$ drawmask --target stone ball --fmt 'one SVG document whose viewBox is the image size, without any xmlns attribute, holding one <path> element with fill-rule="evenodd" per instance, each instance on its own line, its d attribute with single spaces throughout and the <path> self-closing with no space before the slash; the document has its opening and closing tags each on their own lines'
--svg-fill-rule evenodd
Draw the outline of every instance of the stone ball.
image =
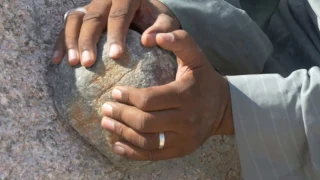
<svg viewBox="0 0 320 180">
<path fill-rule="evenodd" d="M 112 145 L 119 137 L 106 131 L 101 126 L 101 108 L 102 104 L 108 101 L 114 101 L 111 96 L 111 92 L 115 86 L 133 86 L 139 88 L 161 85 L 171 82 L 175 79 L 176 63 L 173 54 L 158 47 L 151 48 L 147 48 L 141 45 L 141 35 L 135 31 L 129 30 L 126 39 L 126 50 L 124 54 L 120 59 L 114 60 L 108 56 L 108 51 L 106 43 L 107 34 L 103 35 L 97 47 L 97 61 L 92 67 L 88 68 L 79 65 L 75 67 L 71 67 L 65 58 L 59 65 L 50 65 L 48 71 L 49 86 L 52 88 L 55 107 L 59 115 L 61 120 L 73 127 L 83 139 L 87 141 L 98 150 L 115 165 L 126 168 L 136 168 L 149 162 L 132 161 L 114 154 L 112 150 Z"/>
</svg>

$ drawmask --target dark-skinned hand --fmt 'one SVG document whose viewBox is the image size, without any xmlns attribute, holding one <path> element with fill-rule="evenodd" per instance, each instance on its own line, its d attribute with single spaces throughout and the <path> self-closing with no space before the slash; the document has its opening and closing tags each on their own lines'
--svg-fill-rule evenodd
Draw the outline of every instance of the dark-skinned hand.
<svg viewBox="0 0 320 180">
<path fill-rule="evenodd" d="M 157 0 L 92 0 L 91 3 L 84 7 L 87 11 L 86 15 L 82 12 L 74 11 L 70 13 L 66 20 L 65 27 L 61 32 L 56 42 L 52 59 L 53 64 L 59 64 L 67 52 L 69 65 L 77 65 L 80 63 L 87 68 L 91 66 L 96 62 L 97 44 L 103 32 L 107 29 L 108 37 L 107 42 L 109 49 L 109 56 L 115 59 L 119 58 L 125 50 L 125 39 L 128 30 L 131 24 L 137 29 L 142 32 L 142 43 L 144 46 L 151 47 L 156 46 L 155 37 L 157 33 L 169 32 L 180 28 L 180 23 L 170 10 L 167 7 Z"/>
<path fill-rule="evenodd" d="M 171 33 L 161 33 L 157 34 L 155 39 L 157 44 L 163 48 L 174 52 L 177 58 L 178 68 L 175 81 L 165 85 L 139 89 L 132 87 L 117 87 L 113 90 L 112 95 L 119 102 L 106 102 L 102 107 L 102 112 L 104 116 L 101 122 L 103 128 L 122 137 L 123 141 L 116 142 L 113 146 L 114 153 L 135 160 L 149 160 L 153 161 L 169 159 L 185 156 L 193 152 L 207 140 L 210 136 L 218 134 L 234 134 L 228 81 L 214 70 L 199 47 L 195 43 L 189 35 L 184 30 L 178 30 Z M 165 136 L 165 145 L 163 149 L 159 149 L 159 132 L 163 132 Z"/>
</svg>

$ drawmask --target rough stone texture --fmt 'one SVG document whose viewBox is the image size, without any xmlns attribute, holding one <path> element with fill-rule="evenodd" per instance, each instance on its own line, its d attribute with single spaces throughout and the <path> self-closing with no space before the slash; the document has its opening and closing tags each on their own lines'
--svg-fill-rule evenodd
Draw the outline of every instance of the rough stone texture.
<svg viewBox="0 0 320 180">
<path fill-rule="evenodd" d="M 59 65 L 52 65 L 49 70 L 48 76 L 48 80 L 53 91 L 53 97 L 55 105 L 61 118 L 70 124 L 82 136 L 101 152 L 111 161 L 116 165 L 130 169 L 140 167 L 148 162 L 130 161 L 115 155 L 112 151 L 112 144 L 120 138 L 114 134 L 110 134 L 102 128 L 100 123 L 102 118 L 101 109 L 102 104 L 108 101 L 112 101 L 111 92 L 114 86 L 132 86 L 140 88 L 166 84 L 175 80 L 176 64 L 175 59 L 167 52 L 157 47 L 153 48 L 146 48 L 141 45 L 141 35 L 134 31 L 130 30 L 127 35 L 127 49 L 123 56 L 115 61 L 108 56 L 108 49 L 105 34 L 98 45 L 98 57 L 94 67 L 86 68 L 80 65 L 74 68 L 69 66 L 65 58 Z"/>
<path fill-rule="evenodd" d="M 198 151 L 184 158 L 174 160 L 157 162 L 139 168 L 127 170 L 115 167 L 97 150 L 81 138 L 73 128 L 62 121 L 56 113 L 52 99 L 52 94 L 46 79 L 46 70 L 48 66 L 55 38 L 62 25 L 62 16 L 66 10 L 88 3 L 83 0 L 1 0 L 0 7 L 0 127 L 0 179 L 149 179 L 241 179 L 241 171 L 235 146 L 234 138 L 222 136 L 209 139 Z"/>
</svg>

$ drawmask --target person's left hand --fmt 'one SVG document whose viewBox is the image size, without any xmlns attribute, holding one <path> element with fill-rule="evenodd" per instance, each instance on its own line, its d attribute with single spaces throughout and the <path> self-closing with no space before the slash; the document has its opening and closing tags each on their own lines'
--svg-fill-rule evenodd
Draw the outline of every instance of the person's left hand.
<svg viewBox="0 0 320 180">
<path fill-rule="evenodd" d="M 216 72 L 211 66 L 200 49 L 185 31 L 179 30 L 172 33 L 161 33 L 156 36 L 156 43 L 163 48 L 174 52 L 177 57 L 178 69 L 175 81 L 166 85 L 140 89 L 132 87 L 116 87 L 113 91 L 112 95 L 120 103 L 112 102 L 107 102 L 102 107 L 102 112 L 104 116 L 101 123 L 104 128 L 122 137 L 126 141 L 116 142 L 113 147 L 114 152 L 122 156 L 135 160 L 150 160 L 152 161 L 170 159 L 184 156 L 196 150 L 206 139 L 215 134 L 233 134 L 234 132 L 231 111 L 229 87 L 227 80 Z M 165 136 L 165 144 L 163 149 L 159 149 L 159 135 L 162 131 Z"/>
<path fill-rule="evenodd" d="M 95 63 L 97 55 L 97 45 L 103 32 L 106 30 L 108 35 L 107 38 L 107 46 L 109 50 L 109 56 L 114 59 L 118 59 L 125 51 L 125 40 L 130 24 L 135 29 L 142 33 L 141 42 L 145 47 L 153 47 L 157 45 L 155 41 L 155 34 L 162 32 L 170 32 L 179 29 L 181 25 L 179 21 L 170 9 L 166 7 L 163 3 L 157 0 L 92 0 L 89 4 L 83 7 L 86 13 L 75 11 L 70 12 L 66 19 L 65 26 L 61 31 L 59 36 L 56 41 L 52 61 L 55 64 L 59 64 L 67 53 L 68 61 L 70 65 L 74 66 L 80 64 L 86 67 L 90 67 Z"/>
</svg>

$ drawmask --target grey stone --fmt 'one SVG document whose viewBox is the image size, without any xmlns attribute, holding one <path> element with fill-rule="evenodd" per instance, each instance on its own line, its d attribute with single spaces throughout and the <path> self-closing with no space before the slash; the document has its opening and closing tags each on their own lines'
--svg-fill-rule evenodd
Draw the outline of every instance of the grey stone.
<svg viewBox="0 0 320 180">
<path fill-rule="evenodd" d="M 118 86 L 132 86 L 140 88 L 166 84 L 175 80 L 176 64 L 175 59 L 167 52 L 157 47 L 151 48 L 146 48 L 141 45 L 141 35 L 135 31 L 129 30 L 126 38 L 127 48 L 123 56 L 115 61 L 108 56 L 108 50 L 107 46 L 106 35 L 102 37 L 98 46 L 97 62 L 91 68 L 86 68 L 82 66 L 73 67 L 69 66 L 65 58 L 59 65 L 54 65 L 50 67 L 48 80 L 53 90 L 53 96 L 54 102 L 59 114 L 61 115 L 61 119 L 67 122 L 83 137 L 87 140 L 111 161 L 116 165 L 127 168 L 136 168 L 148 162 L 131 161 L 116 155 L 112 151 L 112 144 L 120 138 L 115 135 L 109 133 L 101 127 L 101 108 L 102 104 L 108 101 L 112 101 L 111 92 L 113 87 Z"/>
<path fill-rule="evenodd" d="M 90 1 L 80 0 L 26 0 L 22 1 L 16 0 L 1 0 L 0 7 L 0 139 L 0 179 L 113 179 L 147 179 L 159 180 L 166 179 L 208 179 L 223 180 L 227 178 L 241 179 L 241 170 L 235 145 L 234 137 L 220 136 L 210 138 L 194 153 L 184 158 L 155 162 L 139 168 L 126 170 L 114 167 L 110 161 L 80 136 L 72 127 L 65 123 L 55 110 L 52 98 L 53 94 L 48 85 L 46 74 L 56 37 L 63 25 L 63 15 L 69 9 L 87 4 Z"/>
</svg>

